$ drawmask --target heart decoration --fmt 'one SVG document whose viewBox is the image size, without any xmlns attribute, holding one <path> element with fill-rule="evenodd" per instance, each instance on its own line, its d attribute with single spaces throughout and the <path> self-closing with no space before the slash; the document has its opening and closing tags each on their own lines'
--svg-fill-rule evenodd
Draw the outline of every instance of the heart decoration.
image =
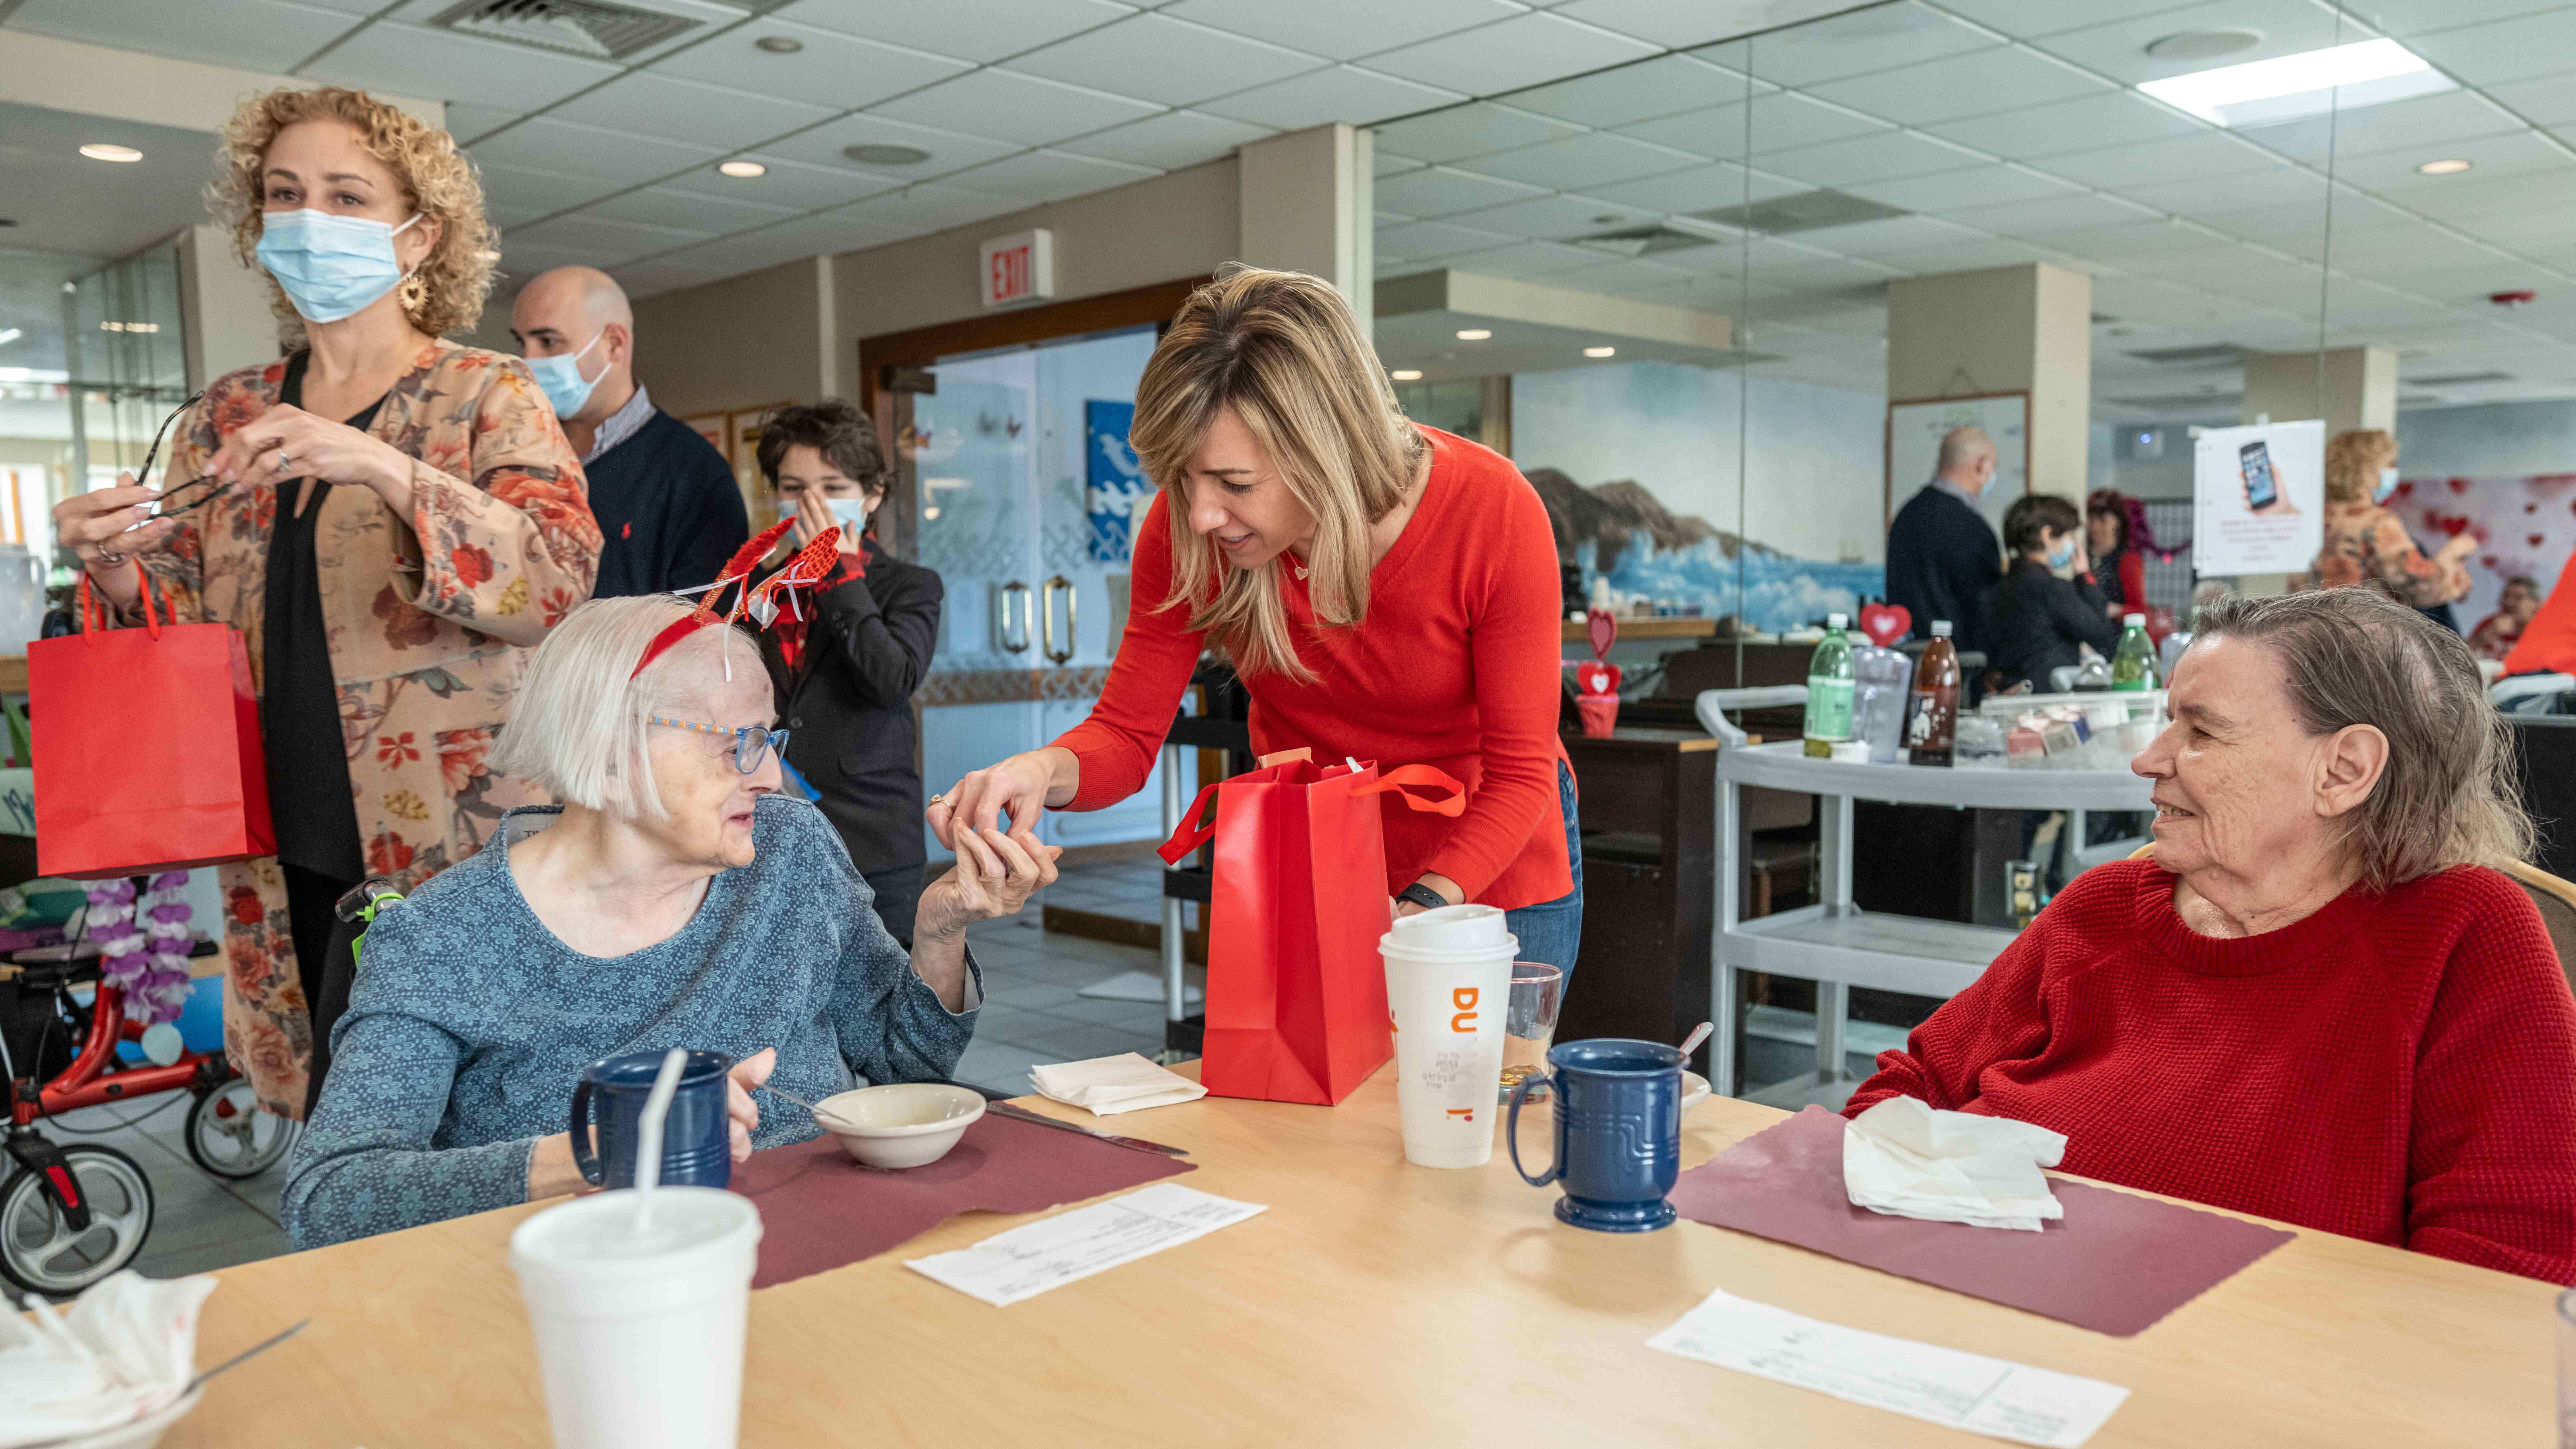
<svg viewBox="0 0 2576 1449">
<path fill-rule="evenodd" d="M 1859 612 L 1859 622 L 1864 633 L 1881 648 L 1887 648 L 1909 632 L 1912 622 L 1910 611 L 1907 607 L 1873 602 L 1863 605 Z"/>
<path fill-rule="evenodd" d="M 2447 480 L 2449 488 L 2455 494 L 2466 494 L 2469 479 L 2453 477 Z"/>
<path fill-rule="evenodd" d="M 2527 535 L 2528 544 L 2534 548 L 2539 548 L 2545 542 L 2545 534 L 2534 533 Z"/>
<path fill-rule="evenodd" d="M 1618 666 L 1600 661 L 1575 664 L 1574 671 L 1579 694 L 1593 696 L 1616 696 L 1623 673 Z"/>
<path fill-rule="evenodd" d="M 1590 644 L 1596 659 L 1606 658 L 1618 635 L 1617 619 L 1606 609 L 1595 608 L 1588 611 L 1587 619 Z"/>
</svg>

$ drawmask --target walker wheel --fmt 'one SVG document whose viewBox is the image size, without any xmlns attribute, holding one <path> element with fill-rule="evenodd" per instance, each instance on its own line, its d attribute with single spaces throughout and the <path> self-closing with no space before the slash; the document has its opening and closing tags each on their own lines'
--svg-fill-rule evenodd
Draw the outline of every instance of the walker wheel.
<svg viewBox="0 0 2576 1449">
<path fill-rule="evenodd" d="M 0 1188 L 0 1275 L 19 1288 L 58 1296 L 76 1293 L 129 1265 L 146 1241 L 154 1214 L 154 1195 L 144 1170 L 126 1153 L 95 1144 L 75 1144 L 62 1148 L 62 1156 L 91 1212 L 88 1230 L 74 1233 L 38 1173 L 20 1167 Z"/>
<path fill-rule="evenodd" d="M 228 1180 L 242 1180 L 258 1175 L 281 1160 L 296 1138 L 297 1124 L 263 1110 L 249 1080 L 235 1076 L 195 1099 L 185 1121 L 185 1146 L 192 1161 L 209 1175 Z"/>
</svg>

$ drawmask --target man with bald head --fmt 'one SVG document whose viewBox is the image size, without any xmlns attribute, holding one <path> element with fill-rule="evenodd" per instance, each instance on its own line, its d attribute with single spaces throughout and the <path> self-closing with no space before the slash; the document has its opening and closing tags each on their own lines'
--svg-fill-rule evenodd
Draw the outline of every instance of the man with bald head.
<svg viewBox="0 0 2576 1449">
<path fill-rule="evenodd" d="M 1996 469 L 1996 446 L 1980 428 L 1962 427 L 1945 434 L 1939 449 L 1936 476 L 1899 510 L 1890 526 L 1886 552 L 1887 599 L 1911 612 L 1913 637 L 1928 638 L 1934 620 L 1952 621 L 1955 645 L 1962 650 L 1986 649 L 1983 599 L 2002 576 L 2000 541 L 1981 511 L 1980 500 Z"/>
<path fill-rule="evenodd" d="M 543 273 L 524 286 L 513 303 L 511 330 L 580 458 L 588 481 L 589 502 L 605 539 L 594 597 L 667 592 L 712 583 L 725 562 L 749 537 L 748 513 L 731 470 L 720 453 L 695 430 L 658 410 L 633 374 L 634 328 L 630 303 L 613 279 L 590 267 L 568 266 Z"/>
</svg>

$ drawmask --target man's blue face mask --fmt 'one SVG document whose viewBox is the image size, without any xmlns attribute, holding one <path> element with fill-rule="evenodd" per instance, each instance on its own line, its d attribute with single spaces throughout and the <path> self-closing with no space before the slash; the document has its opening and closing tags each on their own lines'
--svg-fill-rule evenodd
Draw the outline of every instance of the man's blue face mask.
<svg viewBox="0 0 2576 1449">
<path fill-rule="evenodd" d="M 604 337 L 604 329 L 575 353 L 550 356 L 529 356 L 524 359 L 557 417 L 562 420 L 572 419 L 589 400 L 598 383 L 605 375 L 606 367 L 598 377 L 583 377 L 579 362 Z"/>
</svg>

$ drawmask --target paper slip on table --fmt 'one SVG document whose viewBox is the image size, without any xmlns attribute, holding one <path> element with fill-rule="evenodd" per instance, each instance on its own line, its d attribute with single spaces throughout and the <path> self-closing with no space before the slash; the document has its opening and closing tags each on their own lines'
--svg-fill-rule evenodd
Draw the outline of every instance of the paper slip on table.
<svg viewBox="0 0 2576 1449">
<path fill-rule="evenodd" d="M 993 1308 L 905 1268 L 902 1260 L 964 1247 L 1036 1216 L 962 1215 L 884 1255 L 752 1294 L 741 1434 L 745 1447 L 859 1443 L 921 1446 L 1574 1444 L 1597 1445 L 1992 1445 L 1999 1442 L 1647 1349 L 1646 1342 L 1716 1289 L 1830 1322 L 2107 1381 L 2133 1390 L 2091 1446 L 2545 1445 L 2554 1413 L 2552 1286 L 2311 1230 L 2133 1338 L 2108 1337 L 1762 1239 L 1689 1222 L 1634 1237 L 1589 1233 L 1552 1220 L 1556 1191 L 1522 1186 L 1501 1150 L 1486 1170 L 1418 1169 L 1402 1162 L 1391 1071 L 1383 1070 L 1337 1109 L 1210 1098 L 1115 1118 L 1115 1129 L 1188 1147 L 1202 1168 L 1179 1182 L 1270 1208 L 1254 1219 L 1010 1306 Z M 225 1270 L 205 1308 L 197 1361 L 211 1365 L 308 1315 L 312 1328 L 216 1385 L 164 1445 L 316 1449 L 548 1445 L 536 1360 L 505 1246 L 526 1205 Z M 1685 1118 L 1683 1159 L 1694 1166 L 1785 1114 L 1719 1096 Z M 1529 1108 L 1522 1133 L 1543 1161 L 1549 1119 Z M 1087 1122 L 1080 1110 L 1024 1097 L 1032 1109 Z"/>
</svg>

